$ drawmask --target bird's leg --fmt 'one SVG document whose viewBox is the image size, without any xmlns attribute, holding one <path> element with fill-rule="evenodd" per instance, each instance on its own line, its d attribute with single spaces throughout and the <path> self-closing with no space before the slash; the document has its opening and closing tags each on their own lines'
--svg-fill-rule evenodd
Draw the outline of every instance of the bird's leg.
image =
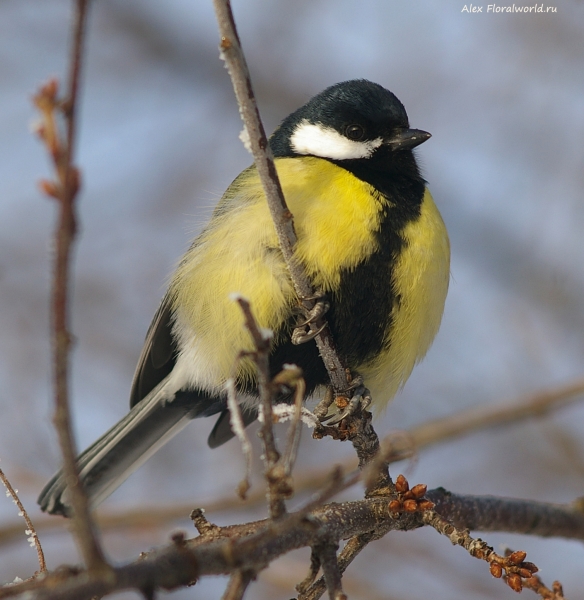
<svg viewBox="0 0 584 600">
<path fill-rule="evenodd" d="M 302 304 L 299 308 L 301 316 L 294 329 L 291 338 L 293 344 L 298 345 L 309 341 L 318 335 L 326 326 L 328 322 L 324 321 L 320 326 L 318 324 L 321 320 L 323 316 L 330 308 L 330 303 L 325 299 L 325 295 L 321 292 L 317 292 L 314 296 L 303 298 L 303 300 L 316 300 L 315 305 L 310 309 L 306 309 Z"/>
<path fill-rule="evenodd" d="M 314 416 L 322 423 L 328 421 L 327 426 L 336 425 L 346 418 L 353 415 L 359 408 L 365 410 L 371 402 L 370 392 L 363 384 L 363 378 L 357 375 L 352 378 L 348 388 L 344 392 L 342 398 L 346 401 L 344 393 L 350 398 L 345 406 L 337 404 L 338 412 L 329 415 L 329 408 L 336 399 L 332 387 L 328 385 L 324 398 L 318 403 L 313 412 Z M 330 304 L 325 298 L 325 293 L 318 291 L 314 296 L 303 298 L 303 301 L 310 300 L 315 300 L 314 306 L 308 310 L 303 304 L 298 307 L 301 316 L 296 324 L 291 337 L 292 344 L 298 345 L 307 342 L 315 337 L 326 327 L 327 322 L 322 320 L 323 315 L 329 310 Z M 340 394 L 337 399 L 341 398 Z"/>
</svg>

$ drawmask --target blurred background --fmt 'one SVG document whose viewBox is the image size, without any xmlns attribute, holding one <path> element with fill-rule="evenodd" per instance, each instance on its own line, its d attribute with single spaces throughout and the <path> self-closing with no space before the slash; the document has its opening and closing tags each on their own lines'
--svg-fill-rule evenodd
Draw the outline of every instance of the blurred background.
<svg viewBox="0 0 584 600">
<path fill-rule="evenodd" d="M 369 78 L 392 90 L 405 103 L 412 126 L 430 131 L 434 136 L 416 152 L 452 239 L 452 280 L 441 331 L 426 360 L 415 371 L 406 387 L 375 425 L 381 435 L 470 407 L 509 400 L 581 378 L 584 371 L 584 205 L 582 201 L 584 182 L 584 2 L 560 0 L 555 14 L 484 14 L 462 13 L 463 1 L 313 0 L 234 0 L 234 10 L 266 127 L 270 132 L 283 117 L 330 84 L 352 78 Z M 218 39 L 211 0 L 99 0 L 91 9 L 79 131 L 78 162 L 84 174 L 79 207 L 81 226 L 75 257 L 72 397 L 77 445 L 84 448 L 127 412 L 129 388 L 144 336 L 172 269 L 228 184 L 251 160 L 238 139 L 241 126 L 227 73 L 218 57 Z M 72 3 L 62 0 L 1 0 L 0 13 L 0 465 L 19 492 L 33 519 L 42 518 L 34 500 L 60 461 L 53 425 L 48 310 L 51 244 L 56 206 L 38 192 L 36 182 L 51 173 L 42 146 L 29 131 L 35 117 L 30 97 L 47 77 L 65 73 Z M 584 404 L 575 404 L 546 418 L 490 430 L 421 451 L 416 463 L 396 465 L 393 472 L 405 471 L 411 480 L 470 494 L 493 494 L 564 503 L 584 494 Z M 489 575 L 487 567 L 431 530 L 394 534 L 368 547 L 345 576 L 345 589 L 352 599 L 420 600 L 427 597 L 473 600 L 513 598 L 515 593 Z M 207 513 L 210 519 L 222 525 L 265 516 L 264 504 L 239 507 L 233 493 L 244 467 L 237 441 L 211 452 L 205 442 L 213 420 L 195 421 L 123 485 L 99 510 L 101 515 L 146 506 L 209 506 L 218 498 L 231 499 L 234 509 Z M 498 534 L 483 535 L 493 546 L 526 550 L 548 584 L 559 578 L 570 599 L 584 598 L 584 549 L 581 543 Z M 115 561 L 131 560 L 142 551 L 166 542 L 174 527 L 195 534 L 187 518 L 139 529 L 118 527 L 103 534 L 108 555 Z M 302 550 L 279 560 L 254 583 L 248 597 L 281 600 L 294 596 L 293 586 L 305 575 L 309 553 Z M 29 577 L 37 568 L 36 553 L 27 545 L 23 522 L 21 536 L 0 539 L 0 581 Z M 298 472 L 314 470 L 353 456 L 351 446 L 329 440 L 313 441 L 307 431 L 301 443 Z M 50 568 L 79 559 L 61 518 L 53 519 L 60 529 L 39 532 Z M 221 598 L 226 580 L 216 577 L 162 598 Z M 0 529 L 20 524 L 11 500 L 0 501 Z M 362 491 L 355 487 L 342 497 L 358 498 Z M 258 464 L 253 489 L 262 490 Z M 115 598 L 138 598 L 128 592 Z"/>
</svg>

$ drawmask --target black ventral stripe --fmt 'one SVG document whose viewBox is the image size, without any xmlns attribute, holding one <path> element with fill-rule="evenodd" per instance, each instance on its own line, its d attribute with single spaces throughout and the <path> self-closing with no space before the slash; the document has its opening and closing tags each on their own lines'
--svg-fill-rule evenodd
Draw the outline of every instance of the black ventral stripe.
<svg viewBox="0 0 584 600">
<path fill-rule="evenodd" d="M 388 334 L 393 324 L 393 309 L 400 301 L 393 283 L 393 269 L 396 259 L 403 249 L 405 242 L 402 233 L 407 224 L 419 218 L 425 190 L 425 182 L 420 175 L 411 151 L 393 153 L 389 161 L 382 150 L 368 160 L 334 161 L 338 166 L 347 170 L 359 179 L 373 186 L 378 194 L 382 210 L 379 229 L 375 234 L 378 244 L 378 251 L 350 270 L 346 269 L 341 272 L 341 283 L 339 289 L 331 293 L 331 309 L 327 317 L 339 351 L 349 365 L 364 363 L 378 355 L 387 345 Z"/>
</svg>

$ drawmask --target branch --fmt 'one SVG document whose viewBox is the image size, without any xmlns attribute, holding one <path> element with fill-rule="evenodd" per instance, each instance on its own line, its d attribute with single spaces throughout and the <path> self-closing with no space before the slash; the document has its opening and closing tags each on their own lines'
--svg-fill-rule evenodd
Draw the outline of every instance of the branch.
<svg viewBox="0 0 584 600">
<path fill-rule="evenodd" d="M 582 400 L 584 389 L 584 380 L 578 380 L 554 389 L 541 391 L 517 400 L 468 409 L 447 417 L 425 423 L 409 431 L 393 432 L 382 441 L 382 452 L 387 445 L 393 451 L 393 458 L 389 452 L 383 452 L 389 463 L 411 457 L 415 451 L 487 428 L 510 424 L 519 420 L 546 415 L 553 411 Z M 96 517 L 101 530 L 161 526 L 185 517 L 192 509 L 192 503 L 183 505 L 168 505 L 140 507 L 125 511 L 102 513 Z M 264 489 L 247 494 L 247 501 L 243 506 L 240 499 L 231 495 L 203 503 L 209 513 L 214 513 L 255 506 L 265 499 Z M 296 492 L 308 491 L 317 489 L 332 469 L 332 465 L 295 475 L 294 487 Z M 50 516 L 36 519 L 37 532 L 64 530 L 64 521 Z M 0 547 L 17 539 L 21 532 L 21 524 L 15 523 L 0 528 Z M 347 469 L 357 468 L 357 460 L 344 462 Z"/>
<path fill-rule="evenodd" d="M 221 600 L 240 600 L 242 599 L 247 588 L 251 582 L 255 577 L 253 571 L 245 571 L 237 570 L 231 577 L 225 592 Z"/>
<path fill-rule="evenodd" d="M 41 189 L 59 202 L 58 226 L 55 234 L 55 250 L 52 298 L 52 317 L 55 405 L 54 423 L 57 430 L 63 461 L 63 467 L 74 511 L 74 527 L 79 548 L 89 569 L 93 571 L 101 571 L 108 568 L 104 556 L 96 537 L 95 527 L 91 518 L 87 499 L 80 485 L 76 463 L 76 453 L 69 408 L 69 359 L 71 343 L 71 335 L 68 329 L 69 311 L 69 277 L 72 251 L 77 229 L 75 203 L 80 184 L 79 170 L 73 165 L 77 104 L 87 12 L 88 0 L 76 0 L 73 47 L 71 51 L 67 97 L 61 101 L 57 99 L 58 85 L 56 80 L 52 80 L 41 88 L 34 101 L 43 118 L 39 133 L 50 153 L 55 169 L 56 181 L 41 181 Z M 57 122 L 60 112 L 64 118 L 66 131 L 64 142 L 60 137 Z"/>
<path fill-rule="evenodd" d="M 462 411 L 444 418 L 432 421 L 414 428 L 411 432 L 415 445 L 420 448 L 447 440 L 485 428 L 509 424 L 532 417 L 540 417 L 574 402 L 582 400 L 584 392 L 584 377 L 564 385 L 526 395 L 516 400 L 508 400 L 498 404 L 482 405 Z"/>
<path fill-rule="evenodd" d="M 524 551 L 510 552 L 503 556 L 499 555 L 485 542 L 479 538 L 473 538 L 467 529 L 458 529 L 434 511 L 428 511 L 423 516 L 424 522 L 432 527 L 441 534 L 449 538 L 452 544 L 461 546 L 468 551 L 471 556 L 487 562 L 490 566 L 490 573 L 497 578 L 502 578 L 509 587 L 517 592 L 521 592 L 525 583 L 534 579 L 534 574 L 539 570 L 533 563 L 524 561 L 527 555 Z"/>
<path fill-rule="evenodd" d="M 251 485 L 252 455 L 252 446 L 246 431 L 241 412 L 240 407 L 237 401 L 235 379 L 232 377 L 226 382 L 225 387 L 227 398 L 227 404 L 229 411 L 230 424 L 231 428 L 241 445 L 245 461 L 245 473 L 244 477 L 239 483 L 237 487 L 237 492 L 238 496 L 241 500 L 245 500 Z"/>
<path fill-rule="evenodd" d="M 0 599 L 12 597 L 28 591 L 27 600 L 69 600 L 103 595 L 125 589 L 151 590 L 172 589 L 190 584 L 204 575 L 232 575 L 237 572 L 257 573 L 278 557 L 294 549 L 317 546 L 326 540 L 330 543 L 346 539 L 350 540 L 339 555 L 338 564 L 341 573 L 367 543 L 393 530 L 413 530 L 428 524 L 447 535 L 460 536 L 470 550 L 476 546 L 463 530 L 472 527 L 540 535 L 550 535 L 551 529 L 559 523 L 563 537 L 584 540 L 584 514 L 568 506 L 546 505 L 520 500 L 500 500 L 496 510 L 488 511 L 492 498 L 457 496 L 438 488 L 425 495 L 436 504 L 435 510 L 409 512 L 392 510 L 387 498 L 372 498 L 353 502 L 331 503 L 307 513 L 303 510 L 289 514 L 275 522 L 270 519 L 238 525 L 219 527 L 209 524 L 198 510 L 192 514 L 202 535 L 186 542 L 182 536 L 176 536 L 172 545 L 142 555 L 135 562 L 115 568 L 112 577 L 88 578 L 86 571 L 58 572 L 47 575 L 42 581 L 35 580 L 0 589 Z M 506 503 L 514 514 L 511 529 L 506 514 Z M 302 599 L 313 599 L 320 596 L 307 594 Z M 487 512 L 490 516 L 482 522 L 482 512 Z"/>
<path fill-rule="evenodd" d="M 346 569 L 364 548 L 372 541 L 374 536 L 370 533 L 352 537 L 345 545 L 343 549 L 339 554 L 337 560 L 339 569 L 342 575 Z M 315 570 L 311 564 L 311 571 L 307 577 L 301 584 L 296 587 L 299 593 L 298 600 L 316 600 L 322 596 L 326 589 L 326 584 L 324 576 L 312 584 L 318 571 L 318 566 Z M 312 583 L 309 587 L 307 586 Z"/>
<path fill-rule="evenodd" d="M 329 542 L 315 546 L 314 550 L 318 557 L 323 571 L 323 575 L 327 588 L 330 600 L 348 600 L 342 589 L 342 574 L 338 563 L 336 554 L 338 547 L 338 543 Z"/>
<path fill-rule="evenodd" d="M 39 564 L 40 572 L 44 574 L 47 570 L 44 554 L 34 526 L 18 495 L 18 490 L 15 490 L 1 469 L 0 470 L 0 479 L 6 488 L 7 494 L 11 497 L 14 503 L 19 509 L 19 516 L 23 517 L 27 526 L 25 533 L 29 536 L 28 540 L 31 546 L 37 547 L 36 548 Z"/>
<path fill-rule="evenodd" d="M 293 365 L 286 365 L 274 378 L 270 378 L 269 355 L 272 332 L 263 331 L 259 328 L 248 301 L 237 294 L 235 298 L 243 312 L 245 324 L 255 345 L 255 352 L 240 352 L 240 359 L 245 357 L 252 358 L 256 365 L 258 377 L 260 436 L 264 445 L 263 459 L 265 466 L 265 476 L 268 487 L 268 502 L 271 519 L 279 519 L 287 513 L 285 500 L 293 494 L 291 472 L 296 456 L 300 435 L 300 420 L 302 415 L 305 385 L 301 370 Z M 277 417 L 273 404 L 277 395 L 283 389 L 287 391 L 295 390 L 294 408 L 284 405 L 292 420 L 289 430 L 287 446 L 283 456 L 279 455 L 274 438 L 273 425 Z M 249 464 L 250 447 L 242 427 L 240 412 L 237 405 L 233 380 L 229 380 L 227 387 L 228 401 L 236 434 L 240 439 Z M 321 505 L 331 494 L 336 494 L 341 488 L 336 480 L 319 495 Z M 359 472 L 350 476 L 342 485 L 351 485 L 361 476 Z M 247 491 L 249 475 L 240 485 L 238 489 Z M 278 411 L 279 416 L 283 411 Z"/>
<path fill-rule="evenodd" d="M 483 532 L 500 531 L 545 537 L 560 537 L 566 539 L 584 539 L 584 512 L 579 511 L 575 506 L 539 502 L 527 500 L 486 496 L 455 495 L 441 488 L 427 492 L 426 497 L 436 505 L 434 510 L 457 527 Z"/>
<path fill-rule="evenodd" d="M 263 444 L 264 452 L 265 474 L 268 485 L 268 496 L 270 515 L 273 519 L 277 519 L 286 514 L 286 509 L 284 497 L 291 495 L 283 493 L 281 482 L 282 478 L 275 472 L 280 456 L 276 447 L 273 429 L 273 415 L 272 404 L 274 395 L 272 390 L 269 365 L 269 355 L 272 332 L 261 331 L 252 313 L 249 302 L 240 296 L 236 299 L 244 315 L 245 325 L 251 336 L 255 347 L 254 358 L 257 368 L 259 399 L 259 412 L 260 430 L 259 434 Z"/>
<path fill-rule="evenodd" d="M 140 559 L 130 564 L 115 568 L 112 577 L 88 579 L 86 572 L 72 573 L 63 581 L 63 573 L 49 574 L 42 583 L 28 582 L 0 589 L 0 598 L 12 597 L 28 590 L 27 600 L 69 600 L 103 595 L 125 589 L 172 589 L 190 584 L 202 576 L 232 574 L 238 571 L 256 572 L 266 567 L 272 560 L 293 549 L 316 545 L 324 537 L 334 540 L 342 539 L 374 529 L 388 517 L 387 501 L 379 499 L 328 505 L 312 512 L 308 520 L 295 513 L 289 514 L 279 521 L 266 520 L 220 528 L 212 527 L 210 533 L 191 540 L 175 542 L 170 545 L 150 553 L 143 553 Z"/>
<path fill-rule="evenodd" d="M 530 579 L 524 580 L 522 584 L 524 589 L 529 589 L 540 595 L 545 600 L 566 600 L 564 594 L 562 585 L 558 581 L 554 581 L 551 589 L 547 588 L 538 576 L 534 575 Z"/>
<path fill-rule="evenodd" d="M 220 33 L 221 57 L 224 59 L 229 72 L 251 150 L 274 223 L 280 246 L 296 292 L 304 307 L 310 310 L 314 305 L 315 293 L 302 266 L 294 258 L 294 248 L 297 238 L 293 222 L 293 216 L 286 204 L 275 166 L 273 156 L 259 114 L 248 69 L 237 32 L 229 0 L 213 0 Z M 337 355 L 329 328 L 325 327 L 315 338 L 318 348 L 334 389 L 338 394 L 349 388 L 345 366 Z"/>
</svg>

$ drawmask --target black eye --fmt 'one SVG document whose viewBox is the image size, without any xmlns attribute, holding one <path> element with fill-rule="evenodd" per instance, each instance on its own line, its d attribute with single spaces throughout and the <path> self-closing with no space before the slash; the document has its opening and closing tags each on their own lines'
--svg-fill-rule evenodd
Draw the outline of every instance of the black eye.
<svg viewBox="0 0 584 600">
<path fill-rule="evenodd" d="M 365 133 L 364 128 L 360 125 L 356 124 L 352 124 L 346 127 L 345 132 L 346 137 L 352 140 L 356 141 L 360 140 L 364 137 Z"/>
</svg>

